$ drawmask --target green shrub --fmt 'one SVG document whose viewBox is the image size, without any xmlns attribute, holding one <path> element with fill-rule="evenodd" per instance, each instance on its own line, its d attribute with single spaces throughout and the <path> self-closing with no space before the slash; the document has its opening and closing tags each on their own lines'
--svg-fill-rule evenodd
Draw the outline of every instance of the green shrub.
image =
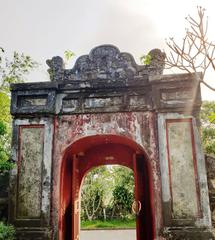
<svg viewBox="0 0 215 240">
<path fill-rule="evenodd" d="M 5 223 L 1 222 L 0 223 L 0 240 L 15 240 L 15 228 L 11 225 L 6 225 Z"/>
<path fill-rule="evenodd" d="M 131 207 L 134 197 L 132 192 L 128 192 L 130 191 L 124 186 L 116 186 L 114 190 L 113 191 L 114 205 L 116 209 L 116 214 L 118 211 L 118 213 L 122 218 L 126 218 L 131 212 Z"/>
</svg>

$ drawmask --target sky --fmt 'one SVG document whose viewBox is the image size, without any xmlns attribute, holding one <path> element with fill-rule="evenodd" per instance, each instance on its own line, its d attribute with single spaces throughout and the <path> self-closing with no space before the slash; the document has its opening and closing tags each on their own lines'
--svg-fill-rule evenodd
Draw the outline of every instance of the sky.
<svg viewBox="0 0 215 240">
<path fill-rule="evenodd" d="M 165 40 L 169 37 L 174 37 L 181 40 L 184 35 L 186 24 L 185 17 L 189 14 L 196 17 L 196 5 L 204 7 L 209 18 L 209 35 L 211 39 L 215 40 L 215 32 L 213 32 L 215 24 L 215 0 L 182 0 L 178 1 L 170 0 L 0 0 L 1 4 L 0 13 L 0 30 L 1 28 L 0 46 L 6 49 L 9 56 L 14 51 L 22 52 L 29 55 L 41 65 L 27 77 L 29 81 L 49 81 L 45 60 L 57 55 L 64 57 L 64 50 L 70 50 L 75 53 L 75 57 L 67 67 L 72 68 L 77 57 L 84 54 L 88 54 L 93 47 L 104 44 L 111 44 L 115 45 L 122 51 L 131 53 L 134 57 L 137 63 L 140 64 L 139 57 L 154 48 L 166 49 Z M 215 93 L 205 88 L 202 88 L 202 98 L 205 100 L 215 100 Z M 215 87 L 215 73 L 210 73 L 205 79 Z"/>
</svg>

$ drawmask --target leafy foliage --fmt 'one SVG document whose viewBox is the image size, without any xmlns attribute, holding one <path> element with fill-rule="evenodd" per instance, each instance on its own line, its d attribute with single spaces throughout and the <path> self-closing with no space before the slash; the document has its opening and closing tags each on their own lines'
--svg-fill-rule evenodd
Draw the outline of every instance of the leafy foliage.
<svg viewBox="0 0 215 240">
<path fill-rule="evenodd" d="M 88 219 L 88 220 L 92 220 L 97 212 L 98 212 L 99 208 L 101 205 L 104 192 L 104 181 L 102 181 L 102 175 L 105 171 L 105 167 L 100 167 L 102 168 L 96 168 L 89 172 L 85 178 L 85 182 L 82 188 L 82 194 L 81 192 L 82 200 L 82 204 L 84 211 L 83 213 L 82 211 L 82 217 L 84 217 Z"/>
<path fill-rule="evenodd" d="M 15 240 L 15 228 L 11 225 L 7 225 L 2 222 L 0 222 L 0 240 Z"/>
<path fill-rule="evenodd" d="M 212 116 L 215 111 L 215 101 L 204 101 L 202 105 L 200 116 L 201 121 L 202 125 L 202 129 L 201 133 L 203 146 L 206 153 L 210 155 L 214 155 L 215 157 L 215 125 L 211 120 L 210 116 Z"/>
<path fill-rule="evenodd" d="M 6 126 L 3 121 L 1 122 L 0 123 L 0 135 L 2 135 L 6 134 L 7 130 L 6 132 Z"/>
<path fill-rule="evenodd" d="M 9 87 L 11 83 L 19 83 L 25 81 L 25 75 L 29 73 L 33 68 L 37 67 L 38 64 L 34 61 L 32 59 L 30 56 L 14 52 L 12 59 L 8 58 L 4 49 L 0 46 L 0 173 L 3 173 L 7 171 L 12 168 L 13 164 L 9 160 L 10 153 L 11 133 L 11 127 L 10 104 L 10 98 Z"/>
<path fill-rule="evenodd" d="M 115 215 L 119 218 L 124 218 L 128 217 L 131 213 L 131 206 L 134 199 L 134 176 L 132 171 L 124 167 L 123 167 L 117 166 L 119 167 L 115 167 L 113 172 L 114 174 L 115 182 L 115 186 L 113 192 L 113 206 L 115 213 Z"/>
<path fill-rule="evenodd" d="M 211 114 L 209 117 L 210 122 L 213 123 L 215 122 L 215 113 L 214 112 L 212 113 Z"/>
<path fill-rule="evenodd" d="M 131 213 L 131 207 L 133 200 L 134 181 L 133 172 L 125 167 L 117 166 L 111 166 L 107 167 L 103 165 L 102 167 L 96 168 L 91 171 L 86 175 L 82 189 L 82 194 L 81 192 L 82 200 L 82 220 L 99 220 L 97 219 L 109 220 L 113 218 L 124 218 L 128 217 Z"/>
<path fill-rule="evenodd" d="M 214 114 L 215 110 L 215 101 L 203 101 L 203 103 L 201 109 L 200 116 L 201 122 L 204 127 L 209 126 L 214 126 L 210 124 L 210 122 L 211 124 L 210 119 L 211 121 L 210 116 Z"/>
<path fill-rule="evenodd" d="M 11 169 L 13 165 L 9 160 L 10 146 L 10 141 L 9 143 L 10 138 L 9 131 L 7 128 L 6 123 L 0 120 L 0 173 L 3 173 Z"/>
<path fill-rule="evenodd" d="M 65 59 L 67 61 L 71 60 L 71 57 L 72 59 L 75 55 L 75 53 L 70 50 L 66 50 L 64 53 Z"/>
<path fill-rule="evenodd" d="M 8 128 L 8 124 L 9 125 L 11 121 L 10 110 L 10 97 L 8 93 L 2 92 L 0 90 L 0 107 L 1 105 L 0 110 L 0 121 L 2 121 Z"/>
<path fill-rule="evenodd" d="M 148 55 L 142 55 L 140 58 L 141 63 L 146 65 L 150 65 L 151 63 L 152 58 L 150 54 L 146 54 Z"/>
<path fill-rule="evenodd" d="M 133 192 L 134 184 L 134 178 L 133 171 L 125 167 L 118 166 L 114 166 L 113 171 L 112 169 L 115 181 L 115 185 L 120 186 L 125 186 L 129 191 Z"/>
<path fill-rule="evenodd" d="M 9 157 L 7 152 L 1 147 L 0 148 L 0 174 L 10 170 L 13 166 L 13 163 L 9 161 Z"/>
<path fill-rule="evenodd" d="M 66 50 L 64 53 L 64 58 L 65 60 L 64 61 L 65 65 L 69 65 L 68 64 L 72 59 L 75 55 L 75 53 L 70 50 Z"/>
<path fill-rule="evenodd" d="M 127 217 L 128 213 L 131 213 L 131 207 L 133 200 L 133 193 L 128 190 L 125 186 L 119 185 L 120 186 L 116 186 L 113 192 L 114 202 L 113 202 L 115 206 L 117 213 L 118 211 L 118 216 L 122 217 L 123 218 Z"/>
<path fill-rule="evenodd" d="M 20 54 L 16 52 L 13 53 L 13 55 L 12 59 L 8 59 L 5 55 L 5 51 L 1 47 L 0 56 L 0 92 L 4 91 L 8 92 L 10 83 L 19 83 L 24 81 L 24 76 L 27 74 L 34 68 L 38 65 L 30 56 L 24 54 Z"/>
</svg>

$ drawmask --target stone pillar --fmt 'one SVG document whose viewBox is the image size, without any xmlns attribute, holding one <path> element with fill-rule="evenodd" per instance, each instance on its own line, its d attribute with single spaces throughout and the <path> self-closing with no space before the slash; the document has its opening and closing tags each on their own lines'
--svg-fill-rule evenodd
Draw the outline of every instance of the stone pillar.
<svg viewBox="0 0 215 240">
<path fill-rule="evenodd" d="M 17 166 L 16 168 L 11 171 L 10 182 L 10 207 L 9 218 L 10 222 L 16 226 L 18 238 L 23 239 L 50 239 L 51 235 L 50 227 L 51 215 L 51 173 L 52 151 L 53 128 L 52 119 L 48 118 L 32 119 L 15 119 L 13 123 L 13 153 L 12 157 Z"/>
</svg>

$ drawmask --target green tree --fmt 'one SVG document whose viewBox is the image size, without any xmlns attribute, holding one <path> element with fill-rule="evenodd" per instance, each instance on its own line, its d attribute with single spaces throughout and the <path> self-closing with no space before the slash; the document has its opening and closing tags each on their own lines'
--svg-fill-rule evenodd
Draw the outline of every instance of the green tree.
<svg viewBox="0 0 215 240">
<path fill-rule="evenodd" d="M 133 171 L 125 167 L 117 166 L 113 169 L 114 180 L 115 178 L 115 184 L 113 192 L 113 211 L 112 215 L 116 215 L 119 217 L 124 218 L 130 215 L 131 213 L 131 206 L 134 199 L 134 178 Z"/>
<path fill-rule="evenodd" d="M 96 220 L 101 219 L 106 220 L 110 219 L 114 216 L 123 218 L 127 216 L 131 213 L 131 206 L 133 199 L 134 185 L 134 181 L 133 172 L 129 169 L 124 167 L 118 166 L 101 166 L 103 167 L 96 168 L 90 171 L 85 177 L 81 195 L 82 199 L 82 220 Z"/>
<path fill-rule="evenodd" d="M 11 135 L 11 126 L 10 103 L 10 99 L 9 94 L 8 94 L 5 92 L 0 92 L 0 138 L 0 173 L 5 173 L 3 172 L 7 171 L 13 166 L 11 162 L 8 161 L 10 153 Z"/>
<path fill-rule="evenodd" d="M 90 221 L 94 219 L 98 211 L 102 204 L 102 200 L 104 195 L 105 187 L 106 187 L 104 179 L 104 175 L 106 171 L 106 167 L 104 166 L 102 167 L 96 168 L 90 171 L 86 176 L 84 180 L 84 183 L 82 187 L 81 198 L 81 204 L 84 211 L 83 213 L 82 211 L 82 215 L 84 219 L 86 218 Z"/>
<path fill-rule="evenodd" d="M 1 174 L 8 171 L 14 165 L 9 161 L 9 151 L 10 153 L 9 146 L 9 136 L 6 125 L 5 125 L 3 121 L 0 121 L 0 174 Z"/>
<path fill-rule="evenodd" d="M 215 124 L 210 121 L 209 116 L 211 116 L 215 111 L 215 101 L 204 101 L 201 108 L 200 117 L 202 127 L 201 129 L 201 133 L 202 141 L 204 149 L 207 154 L 215 156 Z"/>
<path fill-rule="evenodd" d="M 39 65 L 29 56 L 24 54 L 20 54 L 15 51 L 11 59 L 8 58 L 4 49 L 0 46 L 0 173 L 4 172 L 10 169 L 12 165 L 9 161 L 10 152 L 11 134 L 11 127 L 10 104 L 10 95 L 9 88 L 11 83 L 19 83 L 24 81 L 27 74 L 33 69 Z"/>
<path fill-rule="evenodd" d="M 13 55 L 12 59 L 9 59 L 6 55 L 6 51 L 2 48 L 0 48 L 0 92 L 9 92 L 9 87 L 11 83 L 19 83 L 24 81 L 25 79 L 26 74 L 27 74 L 34 68 L 38 66 L 38 65 L 35 61 L 34 62 L 30 56 L 24 54 L 20 54 L 16 52 L 13 53 Z"/>
<path fill-rule="evenodd" d="M 133 171 L 129 169 L 126 167 L 118 166 L 114 166 L 113 171 L 114 178 L 115 182 L 115 185 L 119 185 L 124 186 L 131 192 L 135 191 L 134 190 L 134 178 Z"/>
<path fill-rule="evenodd" d="M 119 217 L 124 218 L 126 218 L 130 213 L 131 215 L 131 208 L 134 197 L 133 193 L 127 188 L 123 185 L 117 185 L 114 190 L 113 193 L 114 200 L 113 202 L 115 211 Z"/>
</svg>

